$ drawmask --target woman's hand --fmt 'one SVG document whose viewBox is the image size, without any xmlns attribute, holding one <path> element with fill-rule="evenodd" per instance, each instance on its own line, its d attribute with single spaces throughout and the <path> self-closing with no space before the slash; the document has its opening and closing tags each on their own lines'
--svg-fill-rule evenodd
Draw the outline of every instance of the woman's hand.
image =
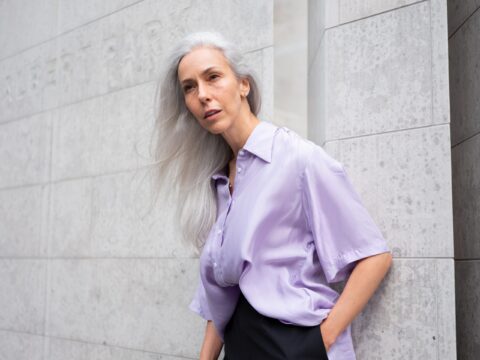
<svg viewBox="0 0 480 360">
<path fill-rule="evenodd" d="M 320 325 L 320 329 L 327 351 L 337 338 L 361 311 L 374 293 L 391 266 L 392 262 L 392 256 L 390 252 L 385 252 L 359 260 L 352 272 L 340 296 L 326 318 Z"/>
</svg>

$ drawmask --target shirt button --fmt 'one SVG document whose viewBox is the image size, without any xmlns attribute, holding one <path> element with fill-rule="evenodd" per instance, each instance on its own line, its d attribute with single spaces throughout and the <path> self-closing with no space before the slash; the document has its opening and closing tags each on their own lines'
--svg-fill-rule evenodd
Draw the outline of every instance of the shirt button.
<svg viewBox="0 0 480 360">
<path fill-rule="evenodd" d="M 220 230 L 219 228 L 217 231 L 218 234 L 221 234 L 222 232 L 221 228 Z"/>
<path fill-rule="evenodd" d="M 244 153 L 244 150 L 240 150 L 239 153 L 241 155 L 245 154 Z"/>
<path fill-rule="evenodd" d="M 237 168 L 238 172 L 241 172 L 242 168 L 240 167 Z"/>
<path fill-rule="evenodd" d="M 217 263 L 215 262 L 213 263 L 214 267 L 217 267 Z"/>
</svg>

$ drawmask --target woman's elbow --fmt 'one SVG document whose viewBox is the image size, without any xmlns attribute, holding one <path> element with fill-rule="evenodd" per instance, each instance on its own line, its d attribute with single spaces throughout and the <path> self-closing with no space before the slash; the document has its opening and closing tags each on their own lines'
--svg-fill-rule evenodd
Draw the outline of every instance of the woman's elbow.
<svg viewBox="0 0 480 360">
<path fill-rule="evenodd" d="M 382 253 L 373 256 L 372 258 L 374 258 L 377 265 L 376 266 L 383 269 L 386 273 L 389 270 L 393 263 L 393 257 L 390 251 Z"/>
<path fill-rule="evenodd" d="M 383 254 L 382 253 L 383 259 L 384 257 L 386 271 L 388 271 L 391 267 L 393 263 L 393 257 L 391 252 L 390 251 Z"/>
</svg>

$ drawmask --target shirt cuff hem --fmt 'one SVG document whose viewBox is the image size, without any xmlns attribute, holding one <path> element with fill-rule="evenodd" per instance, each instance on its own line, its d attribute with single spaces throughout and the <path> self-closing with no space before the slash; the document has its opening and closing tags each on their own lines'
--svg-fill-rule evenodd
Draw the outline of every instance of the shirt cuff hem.
<svg viewBox="0 0 480 360">
<path fill-rule="evenodd" d="M 329 283 L 339 282 L 344 280 L 350 275 L 354 268 L 357 261 L 367 257 L 375 255 L 386 252 L 392 253 L 387 244 L 383 244 L 376 246 L 368 246 L 360 249 L 356 249 L 346 253 L 342 254 L 335 264 L 326 264 L 325 269 L 325 275 Z"/>
</svg>

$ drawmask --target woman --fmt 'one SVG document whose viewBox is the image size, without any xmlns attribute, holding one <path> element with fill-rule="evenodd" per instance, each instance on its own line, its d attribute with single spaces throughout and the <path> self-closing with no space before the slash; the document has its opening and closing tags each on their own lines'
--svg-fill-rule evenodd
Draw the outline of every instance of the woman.
<svg viewBox="0 0 480 360">
<path fill-rule="evenodd" d="M 350 329 L 350 324 L 370 299 L 391 266 L 392 257 L 385 240 L 356 193 L 342 164 L 330 156 L 319 146 L 288 129 L 257 118 L 260 108 L 260 92 L 256 75 L 246 64 L 238 50 L 218 33 L 200 32 L 187 35 L 170 55 L 161 86 L 159 113 L 157 117 L 157 155 L 160 160 L 159 175 L 174 167 L 183 239 L 191 239 L 200 253 L 200 278 L 190 308 L 207 321 L 200 359 L 217 359 L 223 346 L 227 360 L 246 359 L 355 359 Z M 341 296 L 328 285 L 349 278 Z"/>
</svg>

